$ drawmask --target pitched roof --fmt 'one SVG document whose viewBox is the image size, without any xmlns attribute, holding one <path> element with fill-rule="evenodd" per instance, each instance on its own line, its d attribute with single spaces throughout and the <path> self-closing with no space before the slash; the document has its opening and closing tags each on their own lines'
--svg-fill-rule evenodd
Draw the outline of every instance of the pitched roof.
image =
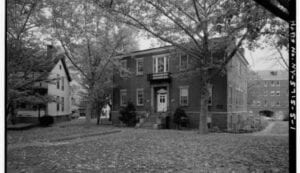
<svg viewBox="0 0 300 173">
<path fill-rule="evenodd" d="M 48 63 L 51 63 L 49 64 L 43 68 L 41 76 L 38 77 L 42 79 L 45 78 L 47 78 L 48 77 L 50 73 L 60 60 L 61 60 L 62 63 L 66 73 L 68 81 L 71 82 L 72 80 L 69 70 L 66 64 L 65 57 L 63 54 L 60 54 L 52 56 L 52 60 Z"/>
<path fill-rule="evenodd" d="M 288 72 L 283 70 L 265 70 L 261 71 L 256 71 L 259 76 L 263 79 L 261 80 L 288 80 Z"/>
</svg>

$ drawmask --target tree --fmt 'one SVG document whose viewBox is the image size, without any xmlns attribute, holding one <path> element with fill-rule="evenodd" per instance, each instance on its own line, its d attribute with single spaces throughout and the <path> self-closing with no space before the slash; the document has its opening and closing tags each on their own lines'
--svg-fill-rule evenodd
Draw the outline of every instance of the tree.
<svg viewBox="0 0 300 173">
<path fill-rule="evenodd" d="M 95 6 L 92 0 L 82 1 L 77 0 L 65 1 L 53 0 L 48 3 L 51 13 L 48 22 L 50 25 L 48 31 L 52 31 L 52 38 L 63 48 L 65 55 L 74 67 L 80 74 L 80 81 L 82 85 L 86 89 L 87 93 L 86 123 L 89 125 L 92 114 L 96 113 L 99 115 L 102 107 L 106 100 L 106 93 L 112 86 L 112 82 L 111 78 L 113 67 L 121 65 L 112 58 L 121 52 L 134 48 L 133 31 L 123 25 L 111 20 L 109 15 Z M 93 112 L 94 108 L 99 111 L 97 112 Z"/>
<path fill-rule="evenodd" d="M 265 8 L 276 16 L 282 19 L 287 22 L 289 21 L 290 17 L 290 4 L 296 1 L 286 0 L 262 0 L 264 1 L 258 0 L 253 0 L 257 3 Z M 297 4 L 295 3 L 294 3 L 295 5 Z"/>
<path fill-rule="evenodd" d="M 46 54 L 37 38 L 33 36 L 32 32 L 38 27 L 37 22 L 39 18 L 40 9 L 43 4 L 39 1 L 35 0 L 31 0 L 27 1 L 23 0 L 19 1 L 15 0 L 7 1 L 7 27 L 6 34 L 7 78 L 7 91 L 6 114 L 8 119 L 10 114 L 11 116 L 12 123 L 15 123 L 17 105 L 20 103 L 27 103 L 37 105 L 39 107 L 52 100 L 51 97 L 49 97 L 35 88 L 35 84 L 39 82 L 49 82 L 45 76 L 47 75 L 49 67 L 53 65 L 52 60 L 46 56 Z"/>
<path fill-rule="evenodd" d="M 119 21 L 147 32 L 153 36 L 173 46 L 191 57 L 194 65 L 193 71 L 198 73 L 201 83 L 200 89 L 202 94 L 200 106 L 200 112 L 199 133 L 207 133 L 206 117 L 207 119 L 207 105 L 209 84 L 213 78 L 225 69 L 227 64 L 240 48 L 245 38 L 251 42 L 257 39 L 261 30 L 265 25 L 268 20 L 269 14 L 264 10 L 251 1 L 219 0 L 190 0 L 186 1 L 172 0 L 158 0 L 152 1 L 148 0 L 138 1 L 99 1 L 95 0 L 99 7 L 107 11 Z M 217 63 L 211 63 L 210 59 L 212 54 L 217 52 L 225 57 Z"/>
</svg>

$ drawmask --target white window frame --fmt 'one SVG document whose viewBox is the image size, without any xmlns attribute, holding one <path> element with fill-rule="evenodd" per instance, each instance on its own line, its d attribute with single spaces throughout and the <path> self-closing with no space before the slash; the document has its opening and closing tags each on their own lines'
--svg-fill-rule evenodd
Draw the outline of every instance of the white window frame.
<svg viewBox="0 0 300 173">
<path fill-rule="evenodd" d="M 280 96 L 280 91 L 276 91 L 276 96 Z"/>
<path fill-rule="evenodd" d="M 267 107 L 268 103 L 268 101 L 266 100 L 264 100 L 264 107 Z"/>
<path fill-rule="evenodd" d="M 126 106 L 127 102 L 126 104 L 127 98 L 127 90 L 125 89 L 121 89 L 120 92 L 120 106 Z M 123 100 L 122 97 L 124 93 L 125 95 L 125 99 L 123 104 L 122 101 Z"/>
<path fill-rule="evenodd" d="M 64 97 L 61 97 L 61 111 L 64 112 L 64 105 L 65 107 L 64 102 Z"/>
<path fill-rule="evenodd" d="M 61 88 L 63 92 L 64 90 L 64 86 L 65 80 L 64 82 L 64 77 L 62 75 L 61 80 L 62 83 Z"/>
<path fill-rule="evenodd" d="M 280 81 L 276 81 L 276 86 L 280 86 Z"/>
<path fill-rule="evenodd" d="M 60 100 L 60 97 L 58 96 L 56 96 L 56 102 L 57 100 L 56 105 L 56 111 L 59 112 L 60 108 L 60 102 L 59 104 Z"/>
<path fill-rule="evenodd" d="M 188 106 L 189 104 L 189 86 L 180 86 L 179 89 L 179 104 L 182 106 Z M 182 97 L 185 97 L 183 96 L 182 95 L 182 90 L 185 89 L 187 90 L 187 103 L 185 104 L 182 103 Z"/>
<path fill-rule="evenodd" d="M 273 101 L 271 101 L 271 107 L 274 107 L 275 106 L 275 102 Z"/>
<path fill-rule="evenodd" d="M 125 71 L 123 71 L 127 69 L 127 64 L 128 66 L 127 61 L 127 59 L 122 59 L 121 61 L 120 59 L 121 66 L 120 73 L 120 77 L 125 77 L 126 75 L 125 76 Z"/>
<path fill-rule="evenodd" d="M 184 70 L 188 69 L 189 61 L 189 56 L 186 54 L 180 54 L 180 56 L 179 67 L 180 71 L 184 71 Z M 186 67 L 183 67 L 182 64 L 182 56 L 186 56 L 187 60 L 186 61 Z"/>
<path fill-rule="evenodd" d="M 136 91 L 136 105 L 139 106 L 144 106 L 145 99 L 143 98 L 145 98 L 144 95 L 144 89 L 142 88 L 137 88 Z M 139 97 L 138 93 L 141 92 L 142 92 L 142 97 L 143 103 L 140 104 L 139 102 L 139 98 L 138 95 Z"/>
<path fill-rule="evenodd" d="M 164 55 L 153 56 L 153 73 L 162 73 L 169 72 L 169 65 L 170 67 L 169 62 L 169 54 L 162 54 Z M 158 72 L 158 58 L 164 58 L 164 71 L 162 72 Z"/>
<path fill-rule="evenodd" d="M 137 58 L 136 61 L 136 75 L 143 75 L 144 71 L 144 59 L 142 58 Z M 138 71 L 139 68 L 138 67 L 139 62 L 142 62 L 142 71 Z"/>
<path fill-rule="evenodd" d="M 275 86 L 275 81 L 271 81 L 271 85 L 270 83 L 271 87 L 273 87 Z"/>
<path fill-rule="evenodd" d="M 60 76 L 61 75 L 57 74 L 57 79 L 56 83 L 57 81 L 56 85 L 57 87 L 55 88 L 60 89 Z"/>
<path fill-rule="evenodd" d="M 275 96 L 275 91 L 270 91 L 270 96 Z"/>
<path fill-rule="evenodd" d="M 257 101 L 257 106 L 261 106 L 261 102 L 259 101 Z"/>
</svg>

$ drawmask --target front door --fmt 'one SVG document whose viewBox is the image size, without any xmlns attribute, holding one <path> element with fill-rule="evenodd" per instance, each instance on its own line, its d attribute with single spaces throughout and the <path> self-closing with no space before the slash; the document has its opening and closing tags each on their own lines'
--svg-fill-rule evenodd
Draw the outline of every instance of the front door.
<svg viewBox="0 0 300 173">
<path fill-rule="evenodd" d="M 167 110 L 167 93 L 158 93 L 157 96 L 157 112 L 166 112 Z"/>
</svg>

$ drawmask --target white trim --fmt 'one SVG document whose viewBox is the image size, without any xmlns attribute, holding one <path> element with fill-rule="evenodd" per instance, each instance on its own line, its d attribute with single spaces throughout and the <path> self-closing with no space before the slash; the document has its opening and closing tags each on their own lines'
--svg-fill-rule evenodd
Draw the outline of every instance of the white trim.
<svg viewBox="0 0 300 173">
<path fill-rule="evenodd" d="M 138 58 L 136 58 L 136 75 L 143 75 L 144 71 L 144 58 L 142 57 Z M 138 71 L 138 62 L 142 62 L 142 67 L 143 71 L 141 72 Z"/>
<path fill-rule="evenodd" d="M 189 56 L 186 54 L 181 53 L 180 55 L 179 62 L 179 71 L 183 71 L 188 69 L 189 63 Z M 186 68 L 182 68 L 181 64 L 182 66 L 181 61 L 182 63 L 182 56 L 186 56 L 187 57 L 187 61 Z"/>
<path fill-rule="evenodd" d="M 164 73 L 169 71 L 169 60 L 170 54 L 161 54 L 163 55 L 158 55 L 152 56 L 153 60 L 153 73 Z M 162 72 L 158 72 L 158 58 L 163 58 L 164 66 L 164 71 Z"/>
<path fill-rule="evenodd" d="M 179 105 L 182 106 L 189 106 L 189 86 L 179 86 Z M 183 89 L 187 89 L 187 103 L 186 104 L 182 104 L 182 103 L 181 96 L 182 98 L 181 94 L 181 90 Z"/>
<path fill-rule="evenodd" d="M 120 73 L 120 77 L 125 77 L 126 76 L 124 70 L 125 68 L 126 70 L 128 65 L 127 62 L 128 64 L 127 59 L 122 59 L 121 61 L 120 59 L 121 66 Z M 123 67 L 123 62 L 125 62 L 125 67 Z M 123 70 L 123 68 L 124 68 L 124 69 Z M 124 74 L 123 75 L 123 73 L 124 73 Z"/>
<path fill-rule="evenodd" d="M 132 56 L 144 55 L 146 54 L 159 53 L 165 51 L 170 51 L 174 49 L 175 49 L 175 47 L 171 47 L 171 46 L 169 47 L 165 47 L 157 48 L 149 50 L 144 50 L 137 52 L 130 53 L 125 55 L 120 55 L 113 57 L 116 58 L 120 58 Z"/>
<path fill-rule="evenodd" d="M 144 99 L 145 101 L 144 96 L 144 88 L 137 88 L 136 91 L 136 105 L 139 106 L 144 106 L 144 101 L 145 103 Z M 141 104 L 139 104 L 138 93 L 140 91 L 142 91 L 143 103 Z"/>
<path fill-rule="evenodd" d="M 280 91 L 276 91 L 276 96 L 280 96 Z"/>
<path fill-rule="evenodd" d="M 120 89 L 120 106 L 126 106 L 126 104 L 127 103 L 122 104 L 122 93 L 125 93 L 126 94 L 125 97 L 127 97 L 127 93 L 127 89 Z M 126 102 L 126 100 L 124 101 Z"/>
</svg>

